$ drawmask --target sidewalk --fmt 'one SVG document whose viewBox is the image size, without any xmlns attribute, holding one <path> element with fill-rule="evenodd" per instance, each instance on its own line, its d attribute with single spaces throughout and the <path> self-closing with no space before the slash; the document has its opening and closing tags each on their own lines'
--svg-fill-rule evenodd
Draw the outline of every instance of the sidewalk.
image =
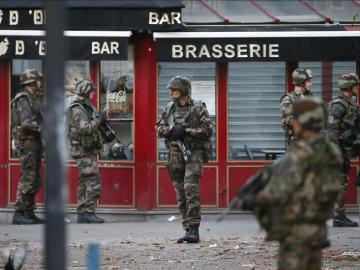
<svg viewBox="0 0 360 270">
<path fill-rule="evenodd" d="M 202 241 L 198 244 L 176 244 L 176 239 L 183 234 L 178 217 L 173 221 L 167 221 L 171 216 L 165 216 L 153 221 L 140 222 L 107 223 L 98 225 L 78 224 L 71 223 L 67 227 L 68 239 L 67 243 L 68 269 L 86 269 L 87 261 L 87 247 L 89 243 L 97 243 L 101 244 L 102 260 L 102 269 L 244 269 L 276 269 L 276 256 L 277 244 L 273 242 L 263 242 L 264 233 L 260 232 L 256 221 L 251 215 L 243 214 L 234 219 L 228 220 L 218 223 L 211 219 L 206 218 L 202 223 L 200 233 Z M 360 228 L 329 228 L 330 237 L 332 246 L 324 251 L 324 269 L 360 269 Z M 29 245 L 29 252 L 24 269 L 44 269 L 42 265 L 43 255 L 43 225 L 26 226 L 0 225 L 0 232 L 1 246 L 6 242 L 18 247 L 21 241 L 27 241 Z M 353 215 L 352 220 L 358 220 L 358 217 Z"/>
</svg>

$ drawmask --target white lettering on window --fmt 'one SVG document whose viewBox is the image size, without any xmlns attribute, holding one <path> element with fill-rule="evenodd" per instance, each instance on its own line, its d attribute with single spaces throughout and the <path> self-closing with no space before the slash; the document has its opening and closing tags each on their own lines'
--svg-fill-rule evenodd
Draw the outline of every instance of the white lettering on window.
<svg viewBox="0 0 360 270">
<path fill-rule="evenodd" d="M 183 49 L 182 45 L 172 45 L 172 58 L 182 58 L 183 56 Z"/>
<path fill-rule="evenodd" d="M 167 13 L 164 13 L 161 18 L 159 24 L 165 24 L 163 23 L 170 24 L 170 19 Z"/>
<path fill-rule="evenodd" d="M 213 50 L 212 56 L 215 58 L 221 58 L 222 56 L 222 46 L 220 44 L 216 44 L 212 46 L 212 50 Z"/>
<path fill-rule="evenodd" d="M 114 41 L 113 41 L 110 43 L 111 47 L 111 54 L 119 54 L 119 49 L 118 51 L 119 45 L 119 43 Z"/>
<path fill-rule="evenodd" d="M 184 57 L 189 58 L 191 54 L 192 58 L 197 58 L 196 53 L 196 49 L 197 49 L 195 45 L 187 45 L 185 46 L 185 50 L 186 56 Z"/>
<path fill-rule="evenodd" d="M 9 13 L 9 25 L 17 25 L 19 21 L 19 15 L 18 11 L 14 10 L 10 10 Z"/>
<path fill-rule="evenodd" d="M 262 48 L 263 47 L 262 53 L 263 51 L 262 55 L 263 57 L 267 57 L 267 44 L 263 44 Z"/>
<path fill-rule="evenodd" d="M 260 48 L 261 48 L 259 44 L 250 44 L 249 46 L 249 50 L 250 56 L 251 58 L 254 57 L 255 54 L 257 57 L 261 57 L 260 52 Z"/>
<path fill-rule="evenodd" d="M 225 44 L 225 54 L 224 52 L 225 57 L 229 58 L 233 58 L 235 55 L 235 46 L 231 44 L 227 44 L 226 46 Z"/>
<path fill-rule="evenodd" d="M 157 13 L 155 12 L 149 12 L 149 24 L 158 24 L 159 22 L 158 16 L 159 17 Z"/>
<path fill-rule="evenodd" d="M 41 10 L 34 10 L 33 20 L 35 25 L 42 25 L 44 22 L 43 15 L 43 11 Z"/>
<path fill-rule="evenodd" d="M 15 43 L 15 55 L 23 55 L 25 52 L 25 45 L 23 40 L 16 40 Z"/>
<path fill-rule="evenodd" d="M 181 24 L 181 16 L 180 12 L 171 12 L 171 19 L 172 17 L 171 23 L 174 24 L 175 24 L 175 22 L 176 20 L 176 23 Z"/>
<path fill-rule="evenodd" d="M 237 57 L 240 58 L 246 58 L 248 57 L 247 52 L 247 45 L 245 44 L 238 44 L 237 47 Z"/>
<path fill-rule="evenodd" d="M 270 44 L 269 47 L 269 57 L 276 58 L 280 57 L 279 56 L 279 44 Z"/>
<path fill-rule="evenodd" d="M 100 43 L 95 41 L 93 41 L 92 44 L 92 54 L 99 54 L 100 52 Z"/>
<path fill-rule="evenodd" d="M 39 49 L 38 47 L 39 55 L 43 56 L 44 54 L 45 56 L 46 50 L 45 45 L 46 45 L 45 41 L 40 41 L 39 44 Z"/>
<path fill-rule="evenodd" d="M 198 57 L 200 58 L 204 56 L 207 58 L 210 58 L 210 54 L 206 45 L 202 45 L 200 49 Z"/>
</svg>

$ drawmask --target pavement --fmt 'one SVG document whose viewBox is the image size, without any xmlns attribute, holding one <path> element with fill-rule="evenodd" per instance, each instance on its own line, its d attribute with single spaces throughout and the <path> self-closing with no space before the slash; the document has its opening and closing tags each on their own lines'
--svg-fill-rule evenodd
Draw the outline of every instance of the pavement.
<svg viewBox="0 0 360 270">
<path fill-rule="evenodd" d="M 121 269 L 276 269 L 276 254 L 278 246 L 276 242 L 263 242 L 264 235 L 253 216 L 246 214 L 241 214 L 218 223 L 212 218 L 204 218 L 200 228 L 201 243 L 197 244 L 176 244 L 176 239 L 183 234 L 178 216 L 163 216 L 156 220 L 141 222 L 130 222 L 95 224 L 82 224 L 70 223 L 66 226 L 67 242 L 67 269 L 87 269 L 88 258 L 87 254 L 89 244 L 96 243 L 100 245 L 101 253 L 101 269 L 108 269 L 112 270 Z M 360 269 L 360 228 L 332 228 L 329 220 L 329 237 L 331 241 L 331 247 L 324 250 L 323 263 L 323 269 Z M 19 225 L 1 224 L 0 229 L 0 246 L 10 245 L 13 250 L 21 246 L 23 242 L 28 242 L 27 257 L 23 269 L 45 269 L 43 262 L 44 258 L 44 225 Z M 354 220 L 360 220 L 357 216 L 353 215 L 349 217 Z"/>
</svg>

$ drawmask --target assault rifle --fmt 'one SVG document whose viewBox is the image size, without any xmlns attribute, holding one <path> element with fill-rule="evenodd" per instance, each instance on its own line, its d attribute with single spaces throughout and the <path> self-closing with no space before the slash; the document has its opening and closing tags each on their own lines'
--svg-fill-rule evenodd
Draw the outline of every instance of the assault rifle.
<svg viewBox="0 0 360 270">
<path fill-rule="evenodd" d="M 112 142 L 116 137 L 116 133 L 115 132 L 111 126 L 108 120 L 101 114 L 91 105 L 86 103 L 84 103 L 82 104 L 89 113 L 91 113 L 93 119 L 99 119 L 101 123 L 98 129 L 99 129 L 100 132 L 106 143 Z"/>
<path fill-rule="evenodd" d="M 182 153 L 183 157 L 185 162 L 187 162 L 191 156 L 192 152 L 191 152 L 183 141 L 179 139 L 179 140 L 176 141 L 179 148 Z"/>
<path fill-rule="evenodd" d="M 219 222 L 223 220 L 232 210 L 239 209 L 247 211 L 253 211 L 255 207 L 256 203 L 256 197 L 258 192 L 264 188 L 264 184 L 262 172 L 258 172 L 255 176 L 250 177 L 244 185 L 244 186 L 237 191 L 237 195 L 231 201 L 228 208 L 224 210 L 221 214 L 216 220 Z"/>
<path fill-rule="evenodd" d="M 181 152 L 185 162 L 187 162 L 188 161 L 192 154 L 191 150 L 190 150 L 184 142 L 183 140 L 179 139 L 176 142 Z M 174 124 L 175 124 L 174 121 L 172 113 L 171 112 L 168 116 L 168 123 L 170 126 L 170 131 Z"/>
</svg>

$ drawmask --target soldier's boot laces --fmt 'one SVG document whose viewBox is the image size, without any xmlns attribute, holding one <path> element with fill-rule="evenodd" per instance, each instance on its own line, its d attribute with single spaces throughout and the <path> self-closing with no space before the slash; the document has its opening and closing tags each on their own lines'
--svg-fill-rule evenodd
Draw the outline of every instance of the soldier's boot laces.
<svg viewBox="0 0 360 270">
<path fill-rule="evenodd" d="M 189 229 L 188 228 L 184 230 L 186 231 L 184 236 L 178 239 L 177 238 L 177 243 L 180 244 L 184 242 L 185 240 L 186 239 L 187 239 L 189 233 Z"/>
<path fill-rule="evenodd" d="M 200 241 L 199 232 L 199 228 L 197 227 L 190 227 L 189 230 L 189 232 L 187 236 L 184 240 L 185 241 L 188 243 L 198 243 Z"/>
<path fill-rule="evenodd" d="M 36 224 L 34 220 L 30 217 L 27 215 L 25 215 L 25 211 L 15 211 L 13 218 L 13 219 L 12 223 L 16 225 L 25 225 Z"/>
<path fill-rule="evenodd" d="M 77 222 L 80 223 L 103 223 L 106 221 L 103 219 L 98 217 L 93 213 L 81 213 L 78 215 L 78 219 Z"/>
<path fill-rule="evenodd" d="M 35 224 L 45 224 L 45 219 L 40 218 L 35 215 L 33 211 L 25 211 L 24 215 L 25 213 L 25 217 L 26 216 L 29 218 L 33 219 Z"/>
<path fill-rule="evenodd" d="M 333 221 L 333 227 L 357 227 L 359 223 L 352 221 L 345 216 L 344 217 L 338 218 L 334 218 Z"/>
</svg>

